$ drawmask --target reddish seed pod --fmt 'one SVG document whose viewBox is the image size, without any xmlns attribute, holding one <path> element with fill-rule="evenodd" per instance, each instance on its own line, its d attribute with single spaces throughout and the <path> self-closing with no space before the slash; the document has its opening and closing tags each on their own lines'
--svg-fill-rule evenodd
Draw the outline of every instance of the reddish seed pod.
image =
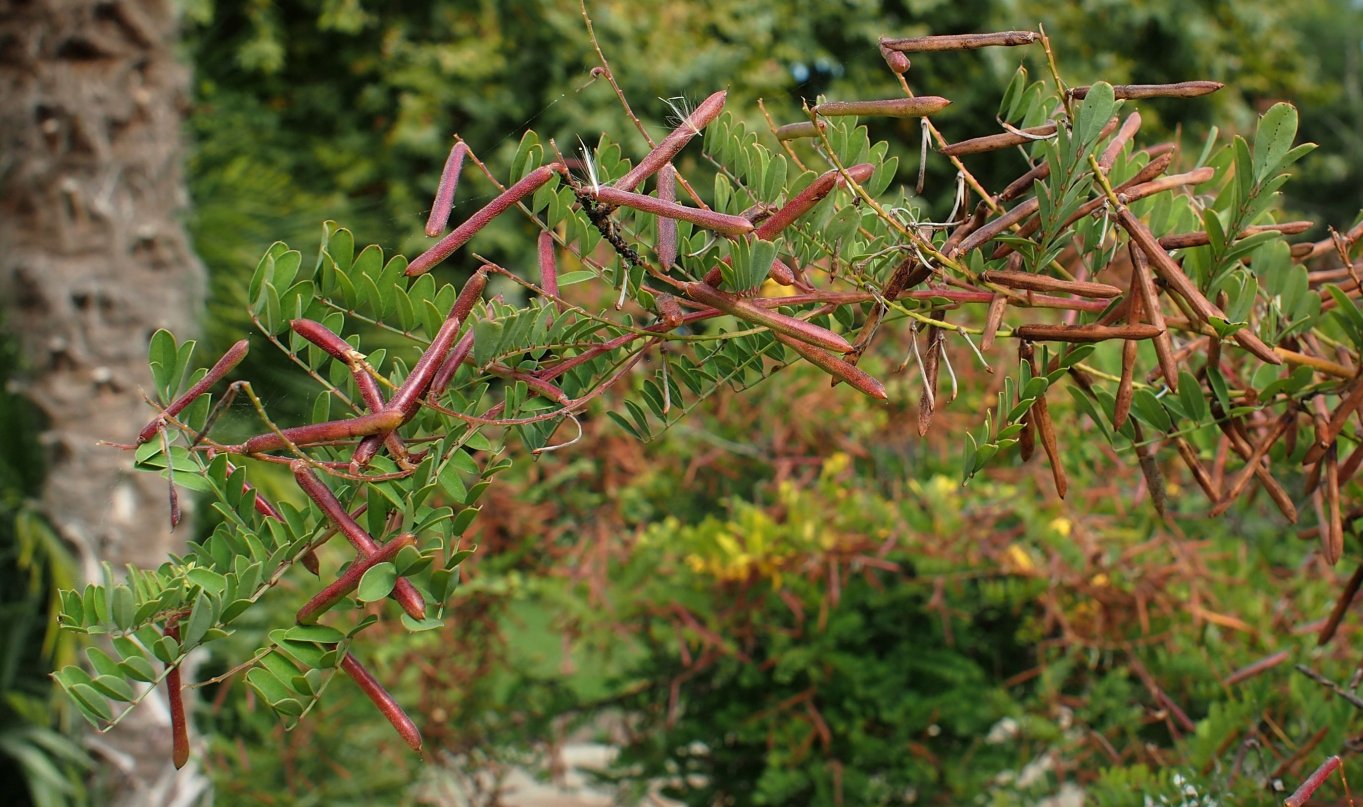
<svg viewBox="0 0 1363 807">
<path fill-rule="evenodd" d="M 1341 767 L 1342 761 L 1338 755 L 1332 755 L 1323 762 L 1283 803 L 1285 807 L 1304 807 L 1315 793 L 1324 783 L 1328 777 Z"/>
<path fill-rule="evenodd" d="M 916 97 L 886 99 L 863 101 L 831 101 L 811 107 L 814 113 L 825 117 L 840 116 L 928 117 L 951 105 L 951 100 L 937 96 L 918 96 Z"/>
<path fill-rule="evenodd" d="M 665 165 L 671 162 L 687 143 L 717 117 L 723 109 L 727 95 L 727 91 L 719 91 L 712 94 L 699 104 L 688 117 L 622 178 L 616 181 L 612 187 L 624 191 L 632 191 Z"/>
<path fill-rule="evenodd" d="M 546 296 L 557 300 L 559 294 L 555 244 L 553 234 L 547 230 L 540 233 L 538 241 L 538 260 L 540 272 L 540 287 Z M 558 303 L 561 311 L 562 302 Z"/>
<path fill-rule="evenodd" d="M 1044 275 L 1022 271 L 997 270 L 983 273 L 980 278 L 986 282 L 991 282 L 1010 287 L 1038 291 L 1052 291 L 1074 294 L 1078 296 L 1107 299 L 1115 298 L 1123 294 L 1120 288 L 1105 283 L 1086 281 L 1069 281 Z"/>
<path fill-rule="evenodd" d="M 794 350 L 805 359 L 831 376 L 837 381 L 843 381 L 859 391 L 878 400 L 887 400 L 888 397 L 881 382 L 853 365 L 804 342 L 777 331 L 775 337 Z"/>
<path fill-rule="evenodd" d="M 655 297 L 655 302 L 661 321 L 671 330 L 681 325 L 683 320 L 683 313 L 677 300 L 671 294 L 660 294 Z"/>
<path fill-rule="evenodd" d="M 231 453 L 240 454 L 262 453 L 286 448 L 289 443 L 299 446 L 314 445 L 389 431 L 403 423 L 401 413 L 382 411 L 350 418 L 283 429 L 280 433 L 270 432 L 255 436 L 243 443 L 225 448 Z"/>
<path fill-rule="evenodd" d="M 468 149 L 464 141 L 459 141 L 453 146 L 446 160 L 425 230 L 427 236 L 436 237 L 447 227 L 463 161 Z"/>
<path fill-rule="evenodd" d="M 730 238 L 735 238 L 754 231 L 754 225 L 746 218 L 685 206 L 674 202 L 670 203 L 657 198 L 608 186 L 588 190 L 593 197 L 604 204 L 615 206 L 624 206 L 645 211 L 656 215 L 690 222 L 700 227 L 708 229 Z"/>
<path fill-rule="evenodd" d="M 1029 143 L 1056 133 L 1057 125 L 1053 122 L 1034 127 L 1018 130 L 1022 133 L 1007 132 L 979 137 L 953 143 L 940 148 L 939 152 L 947 156 L 963 156 L 993 151 Z"/>
<path fill-rule="evenodd" d="M 422 749 L 422 739 L 419 729 L 393 697 L 377 680 L 372 674 L 357 661 L 350 652 L 341 661 L 341 668 L 360 688 L 392 725 L 406 744 L 413 750 L 420 753 Z"/>
<path fill-rule="evenodd" d="M 1153 325 L 1143 324 L 1122 325 L 1118 326 L 1026 324 L 1015 329 L 1013 333 L 1016 337 L 1030 341 L 1053 341 L 1075 343 L 1089 343 L 1117 339 L 1138 340 L 1155 338 L 1161 331 Z"/>
<path fill-rule="evenodd" d="M 826 172 L 818 177 L 754 230 L 754 234 L 758 239 L 772 241 L 782 231 L 808 212 L 832 191 L 834 187 L 845 183 L 841 174 L 835 169 Z M 859 184 L 869 180 L 874 171 L 874 165 L 862 162 L 847 169 L 848 175 Z"/>
<path fill-rule="evenodd" d="M 246 355 L 249 349 L 249 342 L 243 339 L 237 342 L 225 352 L 221 358 L 211 367 L 205 376 L 185 393 L 177 398 L 166 407 L 163 413 L 147 424 L 139 433 L 137 440 L 139 445 L 148 441 L 158 432 L 165 418 L 176 416 L 198 397 L 229 373 Z"/>
<path fill-rule="evenodd" d="M 1199 80 L 1166 84 L 1144 85 L 1112 85 L 1115 100 L 1143 99 L 1168 97 L 1179 98 L 1191 98 L 1206 95 L 1217 91 L 1224 87 L 1223 83 L 1214 81 Z M 1084 99 L 1088 93 L 1090 86 L 1072 87 L 1068 92 L 1071 98 Z"/>
<path fill-rule="evenodd" d="M 324 613 L 356 590 L 364 574 L 370 569 L 380 563 L 392 561 L 402 549 L 415 544 L 415 536 L 410 533 L 404 533 L 386 543 L 375 553 L 358 559 L 338 578 L 309 600 L 297 611 L 296 620 L 299 624 L 313 624 Z"/>
<path fill-rule="evenodd" d="M 331 491 L 317 476 L 307 463 L 297 459 L 290 465 L 297 484 L 319 507 L 328 520 L 351 542 L 362 558 L 378 553 L 382 547 L 355 520 L 344 508 Z M 422 620 L 426 617 L 424 600 L 407 579 L 398 579 L 391 595 L 413 619 Z"/>
<path fill-rule="evenodd" d="M 402 413 L 404 423 L 414 416 L 421 398 L 430 386 L 435 375 L 453 346 L 463 321 L 467 318 L 486 287 L 488 268 L 483 266 L 474 274 L 462 289 L 445 321 L 402 385 L 393 395 L 387 407 Z"/>
<path fill-rule="evenodd" d="M 683 292 L 693 300 L 749 322 L 766 327 L 775 332 L 827 350 L 831 350 L 840 354 L 850 352 L 853 346 L 844 338 L 831 331 L 796 318 L 764 309 L 750 302 L 721 292 L 707 284 L 691 282 L 683 285 Z"/>
<path fill-rule="evenodd" d="M 494 199 L 425 252 L 412 261 L 406 270 L 406 276 L 417 276 L 429 271 L 465 244 L 491 221 L 514 205 L 535 192 L 556 174 L 564 170 L 561 164 L 553 163 L 535 169 Z"/>
<path fill-rule="evenodd" d="M 473 347 L 474 335 L 471 329 L 460 340 L 451 351 L 432 380 L 429 390 L 429 395 L 436 399 L 443 394 L 460 366 L 465 362 Z"/>
<path fill-rule="evenodd" d="M 172 759 L 175 769 L 181 769 L 188 761 L 190 753 L 187 719 L 183 698 L 183 689 L 180 669 L 178 664 L 167 671 L 166 679 L 172 734 Z M 178 625 L 178 617 L 170 617 L 164 629 L 164 634 L 178 642 L 180 638 L 180 631 Z"/>
</svg>

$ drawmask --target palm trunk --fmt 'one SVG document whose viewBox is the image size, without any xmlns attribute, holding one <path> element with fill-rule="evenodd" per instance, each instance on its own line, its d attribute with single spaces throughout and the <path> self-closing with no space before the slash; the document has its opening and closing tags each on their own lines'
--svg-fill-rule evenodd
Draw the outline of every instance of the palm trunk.
<svg viewBox="0 0 1363 807">
<path fill-rule="evenodd" d="M 187 99 L 187 71 L 175 58 L 176 13 L 170 0 L 27 0 L 0 0 L 0 191 L 0 317 L 19 337 L 27 378 L 22 390 L 44 411 L 48 426 L 41 436 L 47 475 L 41 503 L 52 526 L 81 553 L 88 573 L 97 574 L 98 562 L 155 566 L 184 540 L 168 530 L 165 487 L 152 477 L 132 474 L 127 453 L 96 445 L 100 439 L 128 441 L 151 414 L 142 393 L 152 387 L 145 360 L 148 336 L 162 326 L 183 337 L 194 328 L 204 299 L 204 273 L 189 244 L 180 216 L 187 198 L 181 165 L 180 126 Z M 201 789 L 202 777 L 172 775 L 166 711 L 153 708 L 137 709 L 123 726 L 91 742 L 102 752 L 100 781 L 114 804 L 173 804 Z"/>
</svg>

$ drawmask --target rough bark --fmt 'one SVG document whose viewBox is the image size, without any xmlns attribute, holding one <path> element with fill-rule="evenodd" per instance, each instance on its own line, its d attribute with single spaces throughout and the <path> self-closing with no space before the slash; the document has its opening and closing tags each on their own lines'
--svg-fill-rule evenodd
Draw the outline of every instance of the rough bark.
<svg viewBox="0 0 1363 807">
<path fill-rule="evenodd" d="M 180 127 L 187 100 L 187 70 L 176 60 L 176 7 L 169 1 L 78 2 L 74 0 L 0 0 L 0 301 L 5 325 L 18 335 L 27 370 L 23 391 L 45 412 L 49 427 L 41 436 L 48 472 L 42 503 L 50 523 L 83 554 L 87 571 L 96 572 L 98 562 L 155 566 L 185 538 L 168 532 L 165 486 L 149 476 L 132 474 L 128 454 L 95 444 L 101 439 L 128 441 L 151 414 L 142 393 L 153 388 L 145 364 L 147 338 L 158 327 L 168 327 L 182 338 L 192 331 L 203 303 L 204 276 L 179 218 L 187 198 L 181 168 Z M 202 786 L 202 777 L 172 774 L 166 711 L 140 708 L 118 729 L 92 741 L 101 753 L 101 778 L 115 804 L 181 804 Z"/>
</svg>

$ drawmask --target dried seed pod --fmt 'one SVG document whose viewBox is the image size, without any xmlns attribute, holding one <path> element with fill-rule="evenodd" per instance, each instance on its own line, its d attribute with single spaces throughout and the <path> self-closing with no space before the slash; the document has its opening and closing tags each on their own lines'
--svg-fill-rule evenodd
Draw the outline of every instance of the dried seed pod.
<svg viewBox="0 0 1363 807">
<path fill-rule="evenodd" d="M 340 667 L 360 688 L 392 725 L 406 744 L 416 752 L 421 753 L 423 741 L 418 728 L 389 692 L 375 679 L 373 675 L 354 658 L 353 653 L 348 652 L 341 661 Z"/>
<path fill-rule="evenodd" d="M 1267 434 L 1253 449 L 1245 461 L 1245 465 L 1237 474 L 1221 499 L 1212 509 L 1209 514 L 1212 518 L 1222 515 L 1241 494 L 1260 468 L 1260 462 L 1272 446 L 1295 419 L 1296 411 L 1290 410 L 1279 417 Z"/>
<path fill-rule="evenodd" d="M 999 150 L 1029 143 L 1054 135 L 1057 130 L 1057 123 L 1052 122 L 1038 126 L 973 138 L 946 145 L 937 150 L 943 155 L 957 157 Z"/>
<path fill-rule="evenodd" d="M 1190 98 L 1202 96 L 1215 92 L 1224 87 L 1222 82 L 1202 80 L 1196 80 L 1168 84 L 1130 85 L 1111 85 L 1115 100 L 1161 98 Z M 1089 86 L 1081 86 L 1068 89 L 1068 95 L 1076 100 L 1085 98 L 1090 88 Z"/>
<path fill-rule="evenodd" d="M 1250 226 L 1240 231 L 1234 240 L 1238 240 L 1264 232 L 1278 232 L 1288 236 L 1302 233 L 1314 226 L 1314 221 L 1294 221 L 1275 224 Z M 1208 245 L 1210 241 L 1210 234 L 1203 230 L 1194 232 L 1175 234 L 1160 237 L 1157 242 L 1166 250 L 1182 249 Z M 1332 279 L 1343 279 L 1347 277 L 1346 273 Z M 1315 273 L 1310 273 L 1307 281 L 1311 281 Z"/>
<path fill-rule="evenodd" d="M 657 217 L 657 245 L 656 250 L 660 268 L 666 271 L 676 263 L 678 246 L 676 220 L 668 217 Z M 658 174 L 657 187 L 658 198 L 664 202 L 675 203 L 676 199 L 675 188 L 677 171 L 672 164 L 668 163 L 661 168 Z"/>
<path fill-rule="evenodd" d="M 532 194 L 557 174 L 565 171 L 561 164 L 553 163 L 535 169 L 496 197 L 434 245 L 411 262 L 405 272 L 407 276 L 416 276 L 428 272 L 464 245 L 490 222 L 511 207 Z"/>
<path fill-rule="evenodd" d="M 1130 243 L 1128 249 L 1132 264 L 1132 283 L 1141 302 L 1143 315 L 1151 324 L 1160 329 L 1161 334 L 1155 338 L 1154 345 L 1160 369 L 1168 386 L 1173 390 L 1177 390 L 1178 366 L 1173 354 L 1172 340 L 1167 331 L 1164 316 L 1159 304 L 1158 293 L 1155 287 L 1144 252 L 1139 249 L 1136 244 Z"/>
<path fill-rule="evenodd" d="M 917 96 L 915 97 L 857 101 L 830 101 L 812 107 L 811 111 L 818 115 L 826 117 L 845 116 L 928 117 L 951 105 L 951 100 L 937 96 Z"/>
<path fill-rule="evenodd" d="M 139 445 L 148 441 L 158 432 L 166 418 L 176 416 L 194 401 L 235 368 L 246 355 L 249 349 L 249 342 L 243 339 L 231 346 L 208 371 L 204 377 L 187 391 L 173 401 L 155 418 L 140 430 L 136 441 Z"/>
<path fill-rule="evenodd" d="M 1013 336 L 1030 341 L 1055 341 L 1073 343 L 1087 343 L 1118 339 L 1136 340 L 1153 339 L 1162 332 L 1153 325 L 1143 324 L 1125 325 L 1119 326 L 1026 324 L 1017 327 L 1013 332 Z"/>
<path fill-rule="evenodd" d="M 1052 469 L 1053 478 L 1057 493 L 1060 498 L 1065 498 L 1068 488 L 1068 480 L 1062 465 L 1059 451 L 1045 396 L 1043 395 L 1037 399 L 1031 408 L 1041 439 L 1043 447 L 1046 453 Z"/>
<path fill-rule="evenodd" d="M 1035 426 L 1032 420 L 1031 407 L 1024 413 L 1020 420 L 1023 427 L 1019 435 L 1019 456 L 1025 463 L 1033 456 L 1035 448 Z"/>
<path fill-rule="evenodd" d="M 1328 540 L 1323 532 L 1323 555 L 1328 564 L 1338 564 L 1343 552 L 1344 532 L 1340 501 L 1340 490 L 1336 447 L 1332 445 L 1326 452 L 1323 458 L 1326 485 L 1324 494 L 1328 508 L 1329 520 Z"/>
<path fill-rule="evenodd" d="M 893 38 L 881 37 L 880 48 L 904 53 L 923 52 L 934 52 L 976 49 L 994 46 L 1017 46 L 1030 44 L 1039 41 L 1041 37 L 1039 33 L 1030 31 L 1006 31 L 978 34 L 939 35 L 905 38 Z"/>
<path fill-rule="evenodd" d="M 436 237 L 447 227 L 465 155 L 468 151 L 467 145 L 462 141 L 458 141 L 453 146 L 444 165 L 437 190 L 425 229 L 426 236 Z"/>
<path fill-rule="evenodd" d="M 996 270 L 982 273 L 979 279 L 988 283 L 995 283 L 1009 287 L 1037 291 L 1050 291 L 1072 294 L 1083 297 L 1109 299 L 1118 297 L 1123 293 L 1120 288 L 1105 283 L 1085 281 L 1071 281 L 1044 275 L 1022 271 Z"/>
<path fill-rule="evenodd" d="M 624 176 L 614 183 L 613 188 L 623 191 L 632 191 L 665 165 L 671 162 L 687 143 L 717 117 L 723 109 L 727 95 L 727 91 L 718 91 L 707 97 L 675 129 Z"/>
<path fill-rule="evenodd" d="M 1175 437 L 1174 441 L 1180 456 L 1193 475 L 1195 480 L 1207 496 L 1210 501 L 1216 501 L 1220 499 L 1219 487 L 1204 467 L 1191 445 L 1183 437 Z"/>
<path fill-rule="evenodd" d="M 998 329 L 1002 322 L 1008 302 L 1006 297 L 1001 294 L 994 294 L 990 300 L 980 348 L 987 351 L 992 348 Z"/>
<path fill-rule="evenodd" d="M 1142 121 L 1139 111 L 1133 111 L 1123 122 L 1119 130 L 1104 150 L 1098 161 L 1101 168 L 1105 171 L 1110 170 L 1125 144 L 1131 140 L 1139 129 Z"/>
<path fill-rule="evenodd" d="M 1208 300 L 1169 255 L 1159 245 L 1157 240 L 1146 225 L 1136 217 L 1124 205 L 1117 210 L 1117 220 L 1149 259 L 1150 264 L 1170 288 L 1184 298 L 1198 315 L 1205 320 L 1215 318 L 1226 319 L 1224 312 Z M 1242 328 L 1232 336 L 1241 346 L 1265 362 L 1273 365 L 1282 364 L 1276 353 L 1247 328 Z"/>
<path fill-rule="evenodd" d="M 1230 687 L 1256 676 L 1288 660 L 1291 656 L 1290 651 L 1280 651 L 1234 671 L 1222 681 L 1223 686 Z"/>
</svg>

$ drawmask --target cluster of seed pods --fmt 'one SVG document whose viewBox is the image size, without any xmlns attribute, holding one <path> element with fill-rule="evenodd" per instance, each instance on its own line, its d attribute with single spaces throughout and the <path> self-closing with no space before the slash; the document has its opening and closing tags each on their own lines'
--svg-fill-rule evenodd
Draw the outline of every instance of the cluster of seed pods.
<svg viewBox="0 0 1363 807">
<path fill-rule="evenodd" d="M 1136 200 L 1206 182 L 1212 169 L 1165 175 L 1175 158 L 1172 145 L 1148 148 L 1149 162 L 1132 178 L 1113 188 L 1105 174 L 1140 128 L 1140 114 L 1109 122 L 1101 136 L 1112 138 L 1090 167 L 1106 193 L 1082 206 L 1064 226 L 1105 209 L 1128 236 L 1132 271 L 1128 285 L 1023 271 L 1020 256 L 1005 244 L 992 248 L 987 260 L 1008 259 L 1008 267 L 975 274 L 964 269 L 966 255 L 986 248 L 1002 234 L 1030 237 L 1041 227 L 1038 197 L 1022 198 L 1050 169 L 1043 161 L 993 196 L 983 192 L 974 213 L 953 224 L 942 246 L 906 230 L 905 257 L 877 292 L 839 290 L 811 283 L 816 267 L 793 267 L 785 255 L 773 260 L 770 279 L 793 293 L 772 299 L 724 292 L 718 265 L 701 278 L 678 277 L 676 222 L 685 221 L 727 239 L 775 240 L 836 189 L 845 188 L 874 204 L 863 188 L 876 165 L 834 166 L 776 209 L 737 216 L 677 202 L 677 156 L 723 111 L 726 93 L 711 94 L 624 176 L 609 184 L 578 180 L 562 159 L 534 168 L 447 233 L 407 266 L 409 277 L 429 272 L 460 249 L 490 222 L 519 205 L 556 177 L 569 185 L 586 215 L 625 263 L 648 270 L 659 321 L 525 374 L 493 365 L 482 369 L 525 382 L 530 390 L 562 405 L 559 416 L 586 401 L 569 399 L 553 381 L 576 366 L 641 339 L 655 343 L 682 325 L 725 314 L 764 330 L 834 379 L 878 400 L 887 398 L 883 383 L 857 367 L 892 302 L 907 298 L 985 307 L 982 347 L 994 344 L 1008 311 L 1061 310 L 1064 322 L 1023 322 L 1008 329 L 1033 377 L 1054 369 L 1040 366 L 1032 343 L 1123 341 L 1122 368 L 1116 399 L 1119 427 L 1130 413 L 1139 342 L 1151 341 L 1158 359 L 1155 371 L 1172 391 L 1180 381 L 1179 367 L 1197 350 L 1232 378 L 1235 370 L 1222 362 L 1222 341 L 1208 335 L 1176 350 L 1164 304 L 1176 304 L 1182 329 L 1201 334 L 1226 313 L 1191 281 L 1169 251 L 1207 243 L 1205 232 L 1158 238 L 1128 207 Z M 407 378 L 386 401 L 364 360 L 344 339 L 316 322 L 294 320 L 292 330 L 349 367 L 367 411 L 349 418 L 269 431 L 218 450 L 249 457 L 289 451 L 295 481 L 356 550 L 357 562 L 298 611 L 298 622 L 306 625 L 354 590 L 364 572 L 414 541 L 409 534 L 381 543 L 362 528 L 315 472 L 340 466 L 305 459 L 302 448 L 355 443 L 346 472 L 359 474 L 384 449 L 405 469 L 424 458 L 409 452 L 399 432 L 427 402 L 438 398 L 473 351 L 473 331 L 460 335 L 496 266 L 475 272 Z M 810 108 L 810 121 L 773 128 L 780 143 L 825 135 L 825 118 L 842 115 L 920 116 L 942 154 L 978 189 L 960 158 L 1053 136 L 1063 121 L 948 143 L 928 118 L 950 104 L 945 98 L 908 93 L 909 53 L 1045 43 L 1032 31 L 991 34 L 882 40 L 881 52 L 907 92 L 905 98 L 824 102 Z M 1230 337 L 1261 362 L 1298 364 L 1349 381 L 1338 409 L 1312 412 L 1317 440 L 1306 457 L 1314 469 L 1309 486 L 1323 515 L 1319 531 L 1327 559 L 1338 560 L 1343 538 L 1339 490 L 1363 462 L 1363 446 L 1341 462 L 1334 447 L 1346 421 L 1363 403 L 1363 378 L 1315 345 L 1269 346 L 1245 328 Z M 1210 472 L 1182 437 L 1168 437 L 1220 513 L 1256 480 L 1292 521 L 1297 510 L 1263 461 L 1275 441 L 1296 431 L 1296 408 L 1280 419 L 1220 418 L 1226 449 Z M 938 405 L 938 370 L 948 362 L 945 310 L 932 310 L 923 351 L 916 330 L 909 338 L 925 384 L 919 409 L 919 432 L 925 432 Z M 1020 447 L 1026 458 L 1040 438 L 1062 497 L 1067 487 L 1057 436 L 1043 394 L 1025 415 Z M 450 151 L 425 230 L 433 238 L 445 233 L 463 165 L 473 154 L 461 140 Z M 341 664 L 415 750 L 422 744 L 414 723 L 350 653 Z M 872 307 L 855 340 L 776 308 L 805 305 Z M 246 341 L 235 344 L 195 387 L 165 408 L 139 435 L 140 443 L 152 438 L 165 422 L 230 372 L 246 353 Z M 610 217 L 621 206 L 657 217 L 656 266 L 620 235 Z M 1114 87 L 1117 98 L 1194 97 L 1220 88 L 1212 82 Z M 559 305 L 555 235 L 543 229 L 538 241 L 539 289 Z M 400 579 L 390 595 L 413 619 L 425 618 L 425 603 L 409 582 Z M 1363 232 L 1350 232 L 1336 243 L 1299 245 L 1293 255 L 1307 261 L 1338 247 L 1349 269 L 1348 249 Z M 1231 479 L 1224 472 L 1226 452 L 1238 454 L 1245 464 Z M 176 763 L 182 762 L 183 705 L 176 714 Z M 1078 386 L 1091 395 L 1093 381 L 1081 369 L 1068 370 Z M 1075 324 L 1080 312 L 1107 312 L 1098 323 Z M 1141 455 L 1143 470 L 1158 475 L 1148 447 Z M 1288 234 L 1302 232 L 1302 222 L 1269 227 Z M 270 504 L 257 496 L 262 514 L 278 519 Z M 638 190 L 656 175 L 655 195 Z M 1069 98 L 1083 98 L 1088 88 L 1069 89 Z M 178 683 L 170 678 L 173 703 L 179 703 Z M 1339 278 L 1316 273 L 1313 284 Z"/>
</svg>

